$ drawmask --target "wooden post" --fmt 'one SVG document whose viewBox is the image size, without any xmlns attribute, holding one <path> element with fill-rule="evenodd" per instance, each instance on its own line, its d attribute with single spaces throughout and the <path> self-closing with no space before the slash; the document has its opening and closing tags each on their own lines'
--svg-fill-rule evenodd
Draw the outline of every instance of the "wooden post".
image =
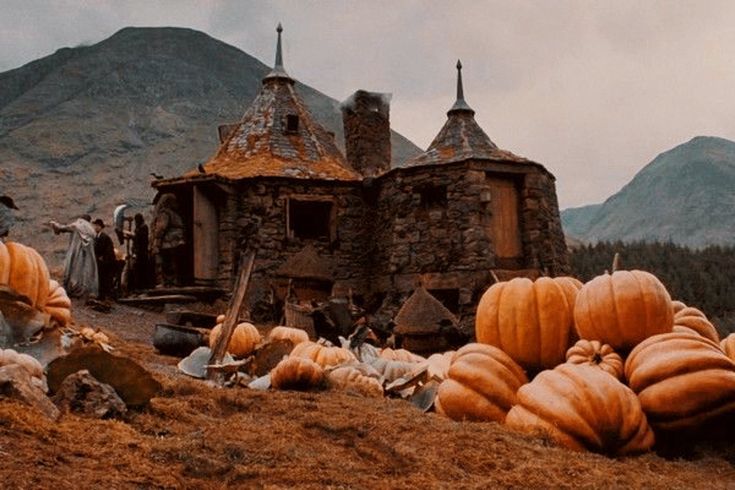
<svg viewBox="0 0 735 490">
<path fill-rule="evenodd" d="M 228 306 L 228 310 L 219 335 L 215 344 L 208 364 L 211 365 L 216 365 L 220 364 L 225 354 L 231 338 L 237 324 L 242 309 L 244 305 L 247 291 L 255 260 L 255 250 L 248 254 L 246 261 L 241 260 L 239 276 L 235 285 L 234 293 Z M 216 369 L 207 369 L 207 378 L 221 384 L 224 378 L 223 373 Z M 243 268 L 243 262 L 247 263 Z"/>
</svg>

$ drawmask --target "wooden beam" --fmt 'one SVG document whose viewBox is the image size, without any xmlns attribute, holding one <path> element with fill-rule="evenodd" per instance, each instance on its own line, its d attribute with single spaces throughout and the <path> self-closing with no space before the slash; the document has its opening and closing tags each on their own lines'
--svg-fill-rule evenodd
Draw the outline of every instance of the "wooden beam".
<svg viewBox="0 0 735 490">
<path fill-rule="evenodd" d="M 235 285 L 234 293 L 230 301 L 224 322 L 219 336 L 212 350 L 208 365 L 219 365 L 224 357 L 228 345 L 239 319 L 240 314 L 245 303 L 246 295 L 253 269 L 255 258 L 255 251 L 251 251 L 245 259 L 240 261 L 240 274 Z M 221 384 L 224 380 L 224 376 L 219 370 L 207 368 L 207 378 Z"/>
</svg>

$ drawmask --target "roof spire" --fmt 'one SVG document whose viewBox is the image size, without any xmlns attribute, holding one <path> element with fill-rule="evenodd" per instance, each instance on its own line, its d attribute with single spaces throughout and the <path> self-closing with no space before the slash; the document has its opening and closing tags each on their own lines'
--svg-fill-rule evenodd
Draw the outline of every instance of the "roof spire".
<svg viewBox="0 0 735 490">
<path fill-rule="evenodd" d="M 474 112 L 469 106 L 464 99 L 462 76 L 461 72 L 462 68 L 461 60 L 458 60 L 456 65 L 457 71 L 457 87 L 456 91 L 457 93 L 455 102 L 451 109 L 448 111 L 448 115 L 453 113 L 462 111 L 474 113 Z"/>
<path fill-rule="evenodd" d="M 274 79 L 285 79 L 292 82 L 294 82 L 286 72 L 283 65 L 282 46 L 282 38 L 281 34 L 283 31 L 280 21 L 276 29 L 277 35 L 277 42 L 274 68 L 269 73 L 263 80 L 263 82 Z"/>
</svg>

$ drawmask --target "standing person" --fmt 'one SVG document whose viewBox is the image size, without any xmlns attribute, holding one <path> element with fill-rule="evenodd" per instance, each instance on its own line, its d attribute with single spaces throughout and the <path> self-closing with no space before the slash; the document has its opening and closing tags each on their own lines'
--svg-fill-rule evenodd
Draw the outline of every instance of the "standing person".
<svg viewBox="0 0 735 490">
<path fill-rule="evenodd" d="M 131 288 L 137 290 L 152 288 L 152 279 L 153 273 L 149 256 L 149 230 L 142 214 L 138 213 L 134 216 L 135 229 L 134 232 L 124 231 L 125 237 L 132 239 L 132 250 L 133 258 Z"/>
<path fill-rule="evenodd" d="M 179 263 L 185 243 L 183 220 L 178 211 L 178 203 L 175 195 L 168 193 L 161 196 L 155 208 L 152 226 L 152 236 L 151 251 L 155 258 L 156 279 L 157 285 L 166 286 L 181 285 L 181 275 Z"/>
<path fill-rule="evenodd" d="M 8 236 L 10 229 L 15 225 L 15 219 L 12 213 L 13 210 L 19 210 L 11 197 L 3 195 L 0 198 L 0 240 L 2 240 Z"/>
<path fill-rule="evenodd" d="M 91 223 L 91 216 L 83 215 L 69 225 L 61 225 L 53 220 L 49 223 L 55 234 L 66 233 L 71 233 L 70 243 L 64 262 L 64 274 L 63 285 L 68 295 L 74 297 L 96 297 L 99 293 L 98 270 L 94 252 L 95 230 Z"/>
<path fill-rule="evenodd" d="M 113 286 L 117 262 L 114 246 L 111 238 L 103 231 L 105 227 L 104 221 L 98 218 L 93 223 L 95 232 L 94 249 L 97 265 L 99 277 L 99 295 L 100 299 L 110 299 L 113 295 Z"/>
</svg>

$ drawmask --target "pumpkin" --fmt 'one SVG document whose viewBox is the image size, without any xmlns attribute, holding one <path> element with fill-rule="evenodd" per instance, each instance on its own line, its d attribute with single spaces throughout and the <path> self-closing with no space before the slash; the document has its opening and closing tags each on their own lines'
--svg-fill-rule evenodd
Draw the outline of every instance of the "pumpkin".
<svg viewBox="0 0 735 490">
<path fill-rule="evenodd" d="M 358 394 L 367 397 L 382 397 L 384 392 L 382 385 L 378 379 L 374 377 L 366 375 L 362 370 L 355 366 L 345 365 L 332 370 L 327 376 L 327 380 L 330 387 L 337 390 Z"/>
<path fill-rule="evenodd" d="M 44 309 L 59 326 L 63 327 L 70 323 L 71 323 L 71 302 L 64 288 L 55 280 L 50 280 L 49 285 L 49 294 Z"/>
<path fill-rule="evenodd" d="M 447 378 L 440 384 L 435 402 L 437 412 L 455 420 L 490 421 L 502 422 L 510 409 L 516 402 L 516 392 L 527 380 L 525 373 L 509 356 L 499 349 L 490 345 L 472 343 L 460 348 L 455 354 L 447 374 Z"/>
<path fill-rule="evenodd" d="M 304 342 L 309 342 L 309 337 L 307 332 L 301 329 L 283 326 L 276 326 L 267 334 L 267 341 L 287 340 L 293 343 L 294 346 Z"/>
<path fill-rule="evenodd" d="M 562 446 L 579 451 L 587 450 L 615 455 L 624 455 L 648 451 L 654 443 L 654 435 L 639 401 L 633 391 L 616 379 L 595 366 L 566 363 L 542 372 L 536 376 L 532 382 L 521 387 L 517 394 L 518 403 L 509 412 L 506 418 L 506 425 L 522 432 L 544 435 Z"/>
<path fill-rule="evenodd" d="M 424 362 L 420 364 L 420 368 L 426 367 L 428 376 L 430 378 L 435 378 L 441 381 L 447 378 L 448 373 L 455 351 L 450 351 L 443 353 L 435 353 L 428 357 Z"/>
<path fill-rule="evenodd" d="M 310 359 L 324 368 L 336 366 L 349 362 L 358 361 L 353 353 L 346 349 L 321 343 L 308 341 L 296 345 L 290 355 L 296 357 L 301 357 Z"/>
<path fill-rule="evenodd" d="M 387 382 L 391 382 L 410 374 L 416 369 L 417 363 L 413 362 L 400 361 L 396 360 L 391 360 L 379 357 L 369 362 L 369 363 Z"/>
<path fill-rule="evenodd" d="M 271 372 L 271 384 L 275 389 L 290 390 L 307 390 L 319 386 L 322 382 L 324 378 L 324 371 L 321 366 L 309 359 L 298 357 L 287 357 L 279 362 Z"/>
<path fill-rule="evenodd" d="M 477 342 L 495 346 L 507 353 L 512 359 L 526 369 L 535 370 L 553 367 L 564 361 L 566 351 L 574 341 L 573 316 L 573 308 L 579 282 L 571 278 L 555 278 L 541 277 L 535 281 L 525 278 L 515 278 L 506 282 L 499 282 L 490 287 L 483 295 L 478 305 L 475 326 Z"/>
<path fill-rule="evenodd" d="M 650 337 L 632 350 L 625 363 L 625 373 L 630 387 L 638 396 L 652 426 L 657 430 L 695 429 L 705 422 L 722 414 L 735 412 L 735 362 L 726 356 L 717 344 L 706 338 L 692 332 L 671 332 Z"/>
<path fill-rule="evenodd" d="M 735 333 L 731 333 L 720 342 L 721 349 L 731 360 L 735 361 Z"/>
<path fill-rule="evenodd" d="M 385 359 L 397 361 L 410 362 L 416 363 L 421 362 L 425 360 L 422 356 L 415 354 L 405 349 L 399 349 L 385 348 L 380 351 L 380 357 Z"/>
<path fill-rule="evenodd" d="M 25 353 L 19 353 L 12 349 L 0 349 L 0 367 L 15 364 L 23 368 L 32 378 L 33 384 L 40 388 L 45 392 L 49 390 L 47 385 L 43 367 L 37 359 Z"/>
<path fill-rule="evenodd" d="M 590 341 L 583 339 L 579 341 L 567 351 L 566 358 L 567 363 L 574 364 L 586 364 L 598 367 L 604 371 L 612 375 L 618 379 L 622 379 L 624 368 L 623 358 L 615 352 L 609 344 L 603 344 L 596 340 Z"/>
<path fill-rule="evenodd" d="M 663 284 L 653 275 L 644 271 L 618 271 L 596 277 L 584 285 L 579 292 L 574 309 L 574 321 L 580 339 L 597 340 L 611 345 L 613 349 L 626 352 L 650 336 L 671 331 L 673 323 L 673 308 L 669 294 Z"/>
<path fill-rule="evenodd" d="M 252 353 L 261 340 L 260 334 L 255 326 L 247 322 L 243 322 L 236 326 L 231 337 L 227 350 L 230 354 L 236 357 L 245 357 Z M 209 347 L 213 349 L 222 329 L 222 323 L 218 323 L 210 332 L 209 337 Z"/>
<path fill-rule="evenodd" d="M 49 293 L 50 276 L 47 266 L 43 258 L 32 248 L 14 242 L 0 243 L 0 285 L 6 285 L 30 300 L 32 306 L 42 310 L 46 303 Z"/>
<path fill-rule="evenodd" d="M 672 330 L 676 331 L 681 327 L 687 328 L 717 343 L 721 342 L 715 326 L 709 321 L 704 313 L 698 309 L 693 307 L 684 307 L 674 314 L 674 326 Z"/>
<path fill-rule="evenodd" d="M 675 314 L 687 307 L 687 305 L 681 301 L 677 300 L 673 300 L 675 301 L 672 301 L 672 305 L 674 313 Z"/>
</svg>

